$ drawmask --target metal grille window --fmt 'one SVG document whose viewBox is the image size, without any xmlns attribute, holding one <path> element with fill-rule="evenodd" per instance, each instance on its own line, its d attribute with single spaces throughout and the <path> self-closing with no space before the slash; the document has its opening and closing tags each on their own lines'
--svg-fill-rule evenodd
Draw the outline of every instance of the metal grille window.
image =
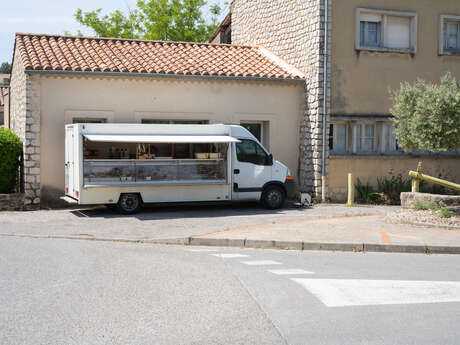
<svg viewBox="0 0 460 345">
<path fill-rule="evenodd" d="M 79 123 L 106 123 L 107 121 L 107 119 L 103 118 L 73 118 L 72 121 L 72 123 L 76 124 Z"/>
<path fill-rule="evenodd" d="M 142 119 L 141 122 L 143 124 L 207 124 L 210 122 L 207 120 L 177 120 L 157 119 Z"/>
<path fill-rule="evenodd" d="M 360 34 L 361 40 L 361 45 L 368 47 L 381 47 L 381 22 L 360 21 L 360 25 L 361 35 Z"/>
<path fill-rule="evenodd" d="M 359 153 L 371 153 L 376 152 L 375 124 L 355 124 L 353 128 L 354 142 L 354 152 Z"/>
</svg>

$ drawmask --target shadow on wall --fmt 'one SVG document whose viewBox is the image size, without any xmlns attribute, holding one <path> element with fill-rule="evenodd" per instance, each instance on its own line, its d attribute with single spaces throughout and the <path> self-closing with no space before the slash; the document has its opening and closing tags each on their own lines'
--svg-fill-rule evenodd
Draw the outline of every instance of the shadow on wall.
<svg viewBox="0 0 460 345">
<path fill-rule="evenodd" d="M 64 195 L 64 190 L 59 189 L 49 186 L 45 185 L 41 187 L 40 208 L 67 208 L 72 205 L 60 199 L 60 197 Z"/>
</svg>

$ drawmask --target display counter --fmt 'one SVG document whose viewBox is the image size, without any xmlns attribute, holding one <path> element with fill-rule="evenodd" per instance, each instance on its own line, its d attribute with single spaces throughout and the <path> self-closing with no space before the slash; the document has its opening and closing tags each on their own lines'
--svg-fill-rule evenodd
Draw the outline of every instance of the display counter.
<svg viewBox="0 0 460 345">
<path fill-rule="evenodd" d="M 227 161 L 224 159 L 150 159 L 146 160 L 128 159 L 118 160 L 102 159 L 98 160 L 92 159 L 86 159 L 83 163 L 84 186 L 99 186 L 134 185 L 189 184 L 227 184 Z"/>
</svg>

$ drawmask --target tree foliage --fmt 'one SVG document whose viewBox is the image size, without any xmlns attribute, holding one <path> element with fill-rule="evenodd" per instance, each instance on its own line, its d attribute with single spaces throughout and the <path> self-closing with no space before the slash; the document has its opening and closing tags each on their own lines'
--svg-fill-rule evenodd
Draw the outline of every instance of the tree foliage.
<svg viewBox="0 0 460 345">
<path fill-rule="evenodd" d="M 0 66 L 0 73 L 3 74 L 10 74 L 11 72 L 11 68 L 12 68 L 11 64 L 7 62 L 3 62 Z"/>
<path fill-rule="evenodd" d="M 400 89 L 392 93 L 393 106 L 390 111 L 394 116 L 394 120 L 396 127 L 396 134 L 399 145 L 406 151 L 414 151 L 420 149 L 434 152 L 454 150 L 460 148 L 460 88 L 455 79 L 449 72 L 442 77 L 439 85 L 425 82 L 424 80 L 417 80 L 413 85 L 409 83 L 405 82 L 401 84 Z"/>
<path fill-rule="evenodd" d="M 18 136 L 9 129 L 6 129 L 0 126 L 0 193 L 8 193 L 14 190 L 19 164 L 19 160 L 22 150 L 22 144 Z"/>
<path fill-rule="evenodd" d="M 217 21 L 221 11 L 221 7 L 215 4 L 210 7 L 211 18 L 209 23 L 204 17 L 202 9 L 207 4 L 207 0 L 138 0 L 135 9 L 131 10 L 126 14 L 119 10 L 109 14 L 103 14 L 101 9 L 88 12 L 78 9 L 75 15 L 76 20 L 82 25 L 92 29 L 97 36 L 106 37 L 135 38 L 154 40 L 197 41 L 206 41 L 217 27 Z"/>
</svg>

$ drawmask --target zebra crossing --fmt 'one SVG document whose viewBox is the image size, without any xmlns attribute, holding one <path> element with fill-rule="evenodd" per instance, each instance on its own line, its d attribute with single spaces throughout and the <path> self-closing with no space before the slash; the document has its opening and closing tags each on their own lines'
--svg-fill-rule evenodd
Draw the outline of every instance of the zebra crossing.
<svg viewBox="0 0 460 345">
<path fill-rule="evenodd" d="M 314 278 L 315 272 L 301 267 L 288 267 L 279 261 L 263 258 L 256 258 L 248 252 L 244 254 L 216 249 L 198 248 L 186 249 L 191 252 L 207 254 L 225 260 L 238 261 L 239 264 L 249 267 L 260 267 L 268 273 L 286 278 L 302 287 L 319 300 L 327 307 L 344 307 L 393 304 L 411 304 L 460 302 L 460 281 L 426 281 L 375 279 L 348 279 Z M 262 257 L 265 252 L 261 251 Z"/>
</svg>

